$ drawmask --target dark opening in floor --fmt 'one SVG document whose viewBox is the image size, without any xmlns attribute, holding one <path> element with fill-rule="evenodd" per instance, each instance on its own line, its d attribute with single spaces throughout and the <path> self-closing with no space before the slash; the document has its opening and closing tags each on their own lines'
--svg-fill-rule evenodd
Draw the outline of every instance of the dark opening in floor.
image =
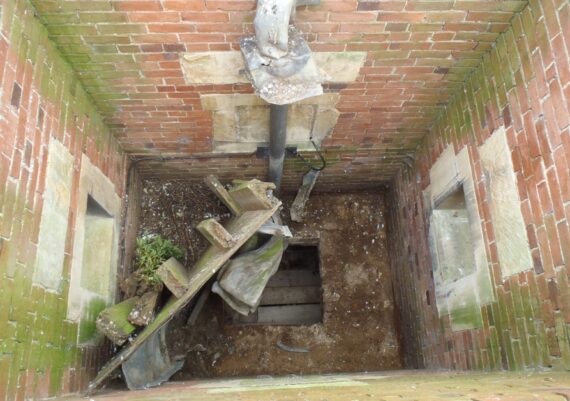
<svg viewBox="0 0 570 401">
<path fill-rule="evenodd" d="M 316 191 L 309 200 L 303 222 L 291 222 L 289 208 L 296 194 L 281 194 L 284 208 L 280 213 L 284 225 L 289 227 L 293 235 L 275 276 L 270 280 L 257 314 L 235 320 L 219 294 L 209 293 L 197 318 L 189 320 L 192 308 L 183 311 L 168 325 L 167 342 L 171 355 L 186 355 L 184 368 L 170 379 L 174 381 L 202 378 L 268 375 L 309 374 L 400 369 L 402 365 L 395 319 L 385 220 L 384 194 L 380 191 L 345 193 L 321 192 Z M 141 212 L 138 228 L 139 235 L 146 233 L 157 234 L 173 242 L 187 253 L 180 260 L 189 270 L 209 244 L 194 228 L 205 218 L 213 218 L 225 225 L 229 216 L 228 211 L 206 186 L 181 180 L 145 180 L 142 187 Z"/>
<path fill-rule="evenodd" d="M 321 280 L 319 266 L 319 250 L 318 245 L 302 244 L 293 244 L 288 246 L 284 253 L 278 270 L 268 283 L 263 293 L 260 304 L 255 312 L 247 316 L 239 314 L 226 306 L 225 309 L 231 324 L 300 325 L 308 325 L 322 322 L 322 297 Z"/>
</svg>

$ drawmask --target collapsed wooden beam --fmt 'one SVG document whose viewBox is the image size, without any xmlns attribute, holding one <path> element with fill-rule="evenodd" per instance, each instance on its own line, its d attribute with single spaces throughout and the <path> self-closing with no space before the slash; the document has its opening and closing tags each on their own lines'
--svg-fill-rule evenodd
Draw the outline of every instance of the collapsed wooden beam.
<svg viewBox="0 0 570 401">
<path fill-rule="evenodd" d="M 239 216 L 242 214 L 242 210 L 236 202 L 216 177 L 212 175 L 208 175 L 204 180 L 205 183 L 208 187 L 220 200 L 230 211 L 234 216 Z"/>
<path fill-rule="evenodd" d="M 242 210 L 250 211 L 254 210 L 267 209 L 271 208 L 272 204 L 271 197 L 267 192 L 276 188 L 275 184 L 260 181 L 256 179 L 253 179 L 248 181 L 242 180 L 233 180 L 232 182 L 233 186 L 229 191 L 230 196 L 232 197 Z"/>
<path fill-rule="evenodd" d="M 136 328 L 128 319 L 129 314 L 138 301 L 140 297 L 132 297 L 122 302 L 107 308 L 100 313 L 96 321 L 97 329 L 116 345 L 121 345 L 125 343 L 129 337 L 136 329 Z"/>
<path fill-rule="evenodd" d="M 213 246 L 209 247 L 189 272 L 188 290 L 180 298 L 164 307 L 154 320 L 125 348 L 116 355 L 102 368 L 97 376 L 90 384 L 87 390 L 87 395 L 92 392 L 116 369 L 124 362 L 128 360 L 139 347 L 154 333 L 162 327 L 190 302 L 197 293 L 235 252 L 280 208 L 281 202 L 275 198 L 271 198 L 271 207 L 264 210 L 247 211 L 238 217 L 234 217 L 227 225 L 227 231 L 236 239 L 236 243 L 230 248 L 225 249 Z"/>
<path fill-rule="evenodd" d="M 229 234 L 225 228 L 214 219 L 209 219 L 201 222 L 196 228 L 208 241 L 212 245 L 217 246 L 224 249 L 231 248 L 235 243 L 235 239 Z"/>
<path fill-rule="evenodd" d="M 174 296 L 180 298 L 187 292 L 189 278 L 188 273 L 185 267 L 173 257 L 172 257 L 166 261 L 158 268 L 157 273 L 161 280 Z"/>
</svg>

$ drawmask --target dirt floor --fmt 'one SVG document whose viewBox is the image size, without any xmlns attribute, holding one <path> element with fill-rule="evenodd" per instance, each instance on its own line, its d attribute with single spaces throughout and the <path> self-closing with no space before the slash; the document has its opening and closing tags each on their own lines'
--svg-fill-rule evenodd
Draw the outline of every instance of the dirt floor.
<svg viewBox="0 0 570 401">
<path fill-rule="evenodd" d="M 444 372 L 407 372 L 400 372 L 314 376 L 293 376 L 278 378 L 271 377 L 240 380 L 194 381 L 183 383 L 168 383 L 159 388 L 142 391 L 106 392 L 90 399 L 105 401 L 150 401 L 169 400 L 188 401 L 192 400 L 211 401 L 362 401 L 368 400 L 381 401 L 397 400 L 402 401 L 428 401 L 443 400 L 468 401 L 568 401 L 570 397 L 570 376 L 565 372 L 552 372 L 532 373 L 510 372 L 477 373 L 473 374 Z"/>
<path fill-rule="evenodd" d="M 180 380 L 204 377 L 223 377 L 391 370 L 402 368 L 396 329 L 389 263 L 386 242 L 385 212 L 383 194 L 373 193 L 334 194 L 330 193 L 314 194 L 309 201 L 305 223 L 288 223 L 296 238 L 319 239 L 324 314 L 322 323 L 305 326 L 232 325 L 219 295 L 211 294 L 195 326 L 191 328 L 185 326 L 189 311 L 183 313 L 170 324 L 168 337 L 173 354 L 187 354 L 185 366 L 172 380 Z M 147 181 L 144 186 L 140 232 L 156 233 L 189 250 L 185 262 L 189 267 L 208 244 L 193 228 L 203 219 L 213 217 L 223 220 L 229 217 L 227 210 L 205 186 L 188 185 L 182 181 L 159 182 Z M 294 194 L 282 197 L 285 207 L 281 215 L 287 223 L 288 209 Z M 310 350 L 303 353 L 285 351 L 277 347 L 277 343 Z"/>
</svg>

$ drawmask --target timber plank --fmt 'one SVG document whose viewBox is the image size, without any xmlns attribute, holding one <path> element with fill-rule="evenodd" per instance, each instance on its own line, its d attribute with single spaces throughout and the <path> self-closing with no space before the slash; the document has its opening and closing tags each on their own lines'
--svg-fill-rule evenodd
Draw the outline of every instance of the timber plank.
<svg viewBox="0 0 570 401">
<path fill-rule="evenodd" d="M 125 361 L 155 332 L 172 319 L 174 315 L 187 305 L 196 294 L 234 253 L 280 208 L 281 202 L 272 197 L 272 207 L 266 210 L 247 211 L 238 217 L 234 217 L 227 225 L 227 231 L 237 240 L 233 247 L 226 249 L 210 246 L 189 272 L 188 290 L 184 295 L 172 303 L 165 306 L 155 319 L 125 348 L 121 351 L 104 366 L 96 377 L 90 384 L 87 390 L 87 395 L 93 391 L 116 369 Z"/>
<path fill-rule="evenodd" d="M 313 324 L 322 321 L 322 306 L 319 304 L 303 304 L 301 305 L 266 306 L 259 307 L 257 324 L 268 324 L 291 325 Z"/>
<path fill-rule="evenodd" d="M 306 286 L 304 287 L 267 287 L 263 293 L 260 304 L 261 306 L 268 305 L 284 305 L 303 304 L 322 303 L 321 287 L 317 286 Z"/>
<path fill-rule="evenodd" d="M 292 287 L 315 286 L 321 286 L 321 279 L 319 275 L 310 271 L 301 269 L 291 269 L 289 270 L 278 270 L 268 281 L 267 287 Z"/>
</svg>

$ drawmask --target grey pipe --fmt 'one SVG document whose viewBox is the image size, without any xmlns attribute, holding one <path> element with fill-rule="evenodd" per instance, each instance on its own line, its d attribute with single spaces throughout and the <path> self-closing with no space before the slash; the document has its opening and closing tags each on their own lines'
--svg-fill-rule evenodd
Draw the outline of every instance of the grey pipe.
<svg viewBox="0 0 570 401">
<path fill-rule="evenodd" d="M 285 153 L 288 112 L 288 105 L 280 105 L 270 104 L 270 146 L 269 153 L 270 153 L 268 177 L 270 182 L 273 182 L 276 186 L 276 192 L 279 193 L 280 189 Z"/>
</svg>

